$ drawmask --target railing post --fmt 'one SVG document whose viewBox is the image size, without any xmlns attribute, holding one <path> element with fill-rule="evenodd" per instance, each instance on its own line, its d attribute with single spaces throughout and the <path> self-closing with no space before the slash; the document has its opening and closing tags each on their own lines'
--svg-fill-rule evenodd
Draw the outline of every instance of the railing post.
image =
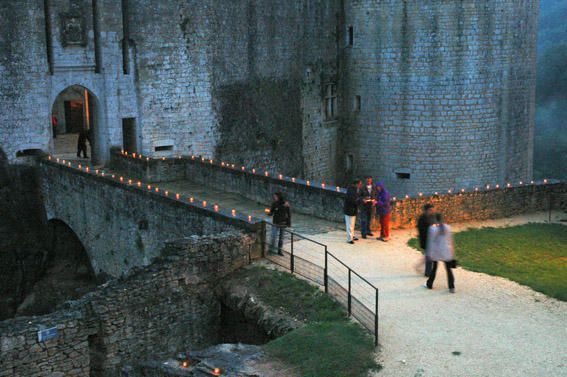
<svg viewBox="0 0 567 377">
<path fill-rule="evenodd" d="M 378 307 L 379 293 L 378 288 L 375 288 L 375 346 L 378 346 Z"/>
<path fill-rule="evenodd" d="M 264 221 L 262 221 L 261 226 L 261 247 L 262 257 L 263 259 L 266 255 L 265 251 L 266 247 L 266 222 Z"/>
<path fill-rule="evenodd" d="M 328 255 L 327 246 L 325 246 L 325 254 L 324 273 L 324 287 L 325 293 L 328 293 Z"/>
<path fill-rule="evenodd" d="M 348 315 L 351 316 L 351 303 L 352 299 L 351 288 L 351 270 L 349 267 L 348 272 Z"/>
<path fill-rule="evenodd" d="M 294 235 L 295 234 L 291 233 L 291 253 L 290 268 L 292 275 L 294 272 Z"/>
</svg>

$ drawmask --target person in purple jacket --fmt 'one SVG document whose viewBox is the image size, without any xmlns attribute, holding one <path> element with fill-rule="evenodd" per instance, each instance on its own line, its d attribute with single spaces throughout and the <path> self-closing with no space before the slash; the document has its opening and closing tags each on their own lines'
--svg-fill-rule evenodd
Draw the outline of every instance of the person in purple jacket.
<svg viewBox="0 0 567 377">
<path fill-rule="evenodd" d="M 379 216 L 380 228 L 380 236 L 376 239 L 386 242 L 390 239 L 390 226 L 391 210 L 390 195 L 388 191 L 385 187 L 383 182 L 379 181 L 376 186 L 377 191 L 376 200 L 376 215 Z"/>
</svg>

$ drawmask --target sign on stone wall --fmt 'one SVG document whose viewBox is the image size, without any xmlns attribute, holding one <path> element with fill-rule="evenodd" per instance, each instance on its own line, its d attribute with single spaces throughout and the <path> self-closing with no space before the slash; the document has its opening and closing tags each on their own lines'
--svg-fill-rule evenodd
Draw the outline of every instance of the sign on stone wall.
<svg viewBox="0 0 567 377">
<path fill-rule="evenodd" d="M 61 22 L 62 20 L 61 31 L 62 44 L 64 47 L 73 46 L 86 46 L 86 41 L 85 22 L 84 18 L 81 14 L 74 12 L 70 12 L 61 14 Z"/>
</svg>

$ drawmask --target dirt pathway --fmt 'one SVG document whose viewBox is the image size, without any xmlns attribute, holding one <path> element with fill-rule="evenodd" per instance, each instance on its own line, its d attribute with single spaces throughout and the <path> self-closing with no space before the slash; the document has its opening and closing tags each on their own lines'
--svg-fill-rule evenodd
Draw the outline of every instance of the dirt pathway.
<svg viewBox="0 0 567 377">
<path fill-rule="evenodd" d="M 415 272 L 414 266 L 420 257 L 419 252 L 407 246 L 408 239 L 414 236 L 414 231 L 402 230 L 394 232 L 392 242 L 384 243 L 374 240 L 362 240 L 354 246 L 345 243 L 343 232 L 331 232 L 313 237 L 328 245 L 329 249 L 380 288 L 380 341 L 382 348 L 379 357 L 385 368 L 377 375 L 381 377 L 408 377 L 539 376 L 567 376 L 567 303 L 558 301 L 508 280 L 458 268 L 455 273 L 457 294 L 448 293 L 445 271 L 441 267 L 433 290 L 429 291 L 421 286 L 426 280 Z M 454 225 L 456 230 L 482 226 L 505 226 L 547 220 L 546 213 L 505 219 Z"/>
</svg>

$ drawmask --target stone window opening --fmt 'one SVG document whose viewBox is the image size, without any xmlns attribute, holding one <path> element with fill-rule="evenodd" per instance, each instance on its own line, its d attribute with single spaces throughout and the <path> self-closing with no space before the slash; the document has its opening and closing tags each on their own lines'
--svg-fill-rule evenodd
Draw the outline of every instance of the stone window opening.
<svg viewBox="0 0 567 377">
<path fill-rule="evenodd" d="M 323 102 L 324 120 L 327 121 L 331 121 L 336 119 L 338 113 L 336 84 L 332 83 L 328 83 L 325 88 L 325 93 Z"/>
<path fill-rule="evenodd" d="M 353 26 L 349 26 L 348 28 L 347 39 L 347 45 L 348 47 L 352 47 L 354 44 L 354 33 Z"/>
<path fill-rule="evenodd" d="M 403 180 L 412 178 L 411 177 L 411 172 L 407 169 L 398 169 L 400 170 L 396 170 L 395 172 L 397 179 L 403 179 Z"/>
<path fill-rule="evenodd" d="M 354 99 L 353 107 L 353 111 L 356 112 L 360 112 L 361 108 L 361 97 L 360 95 L 356 95 Z"/>
</svg>

